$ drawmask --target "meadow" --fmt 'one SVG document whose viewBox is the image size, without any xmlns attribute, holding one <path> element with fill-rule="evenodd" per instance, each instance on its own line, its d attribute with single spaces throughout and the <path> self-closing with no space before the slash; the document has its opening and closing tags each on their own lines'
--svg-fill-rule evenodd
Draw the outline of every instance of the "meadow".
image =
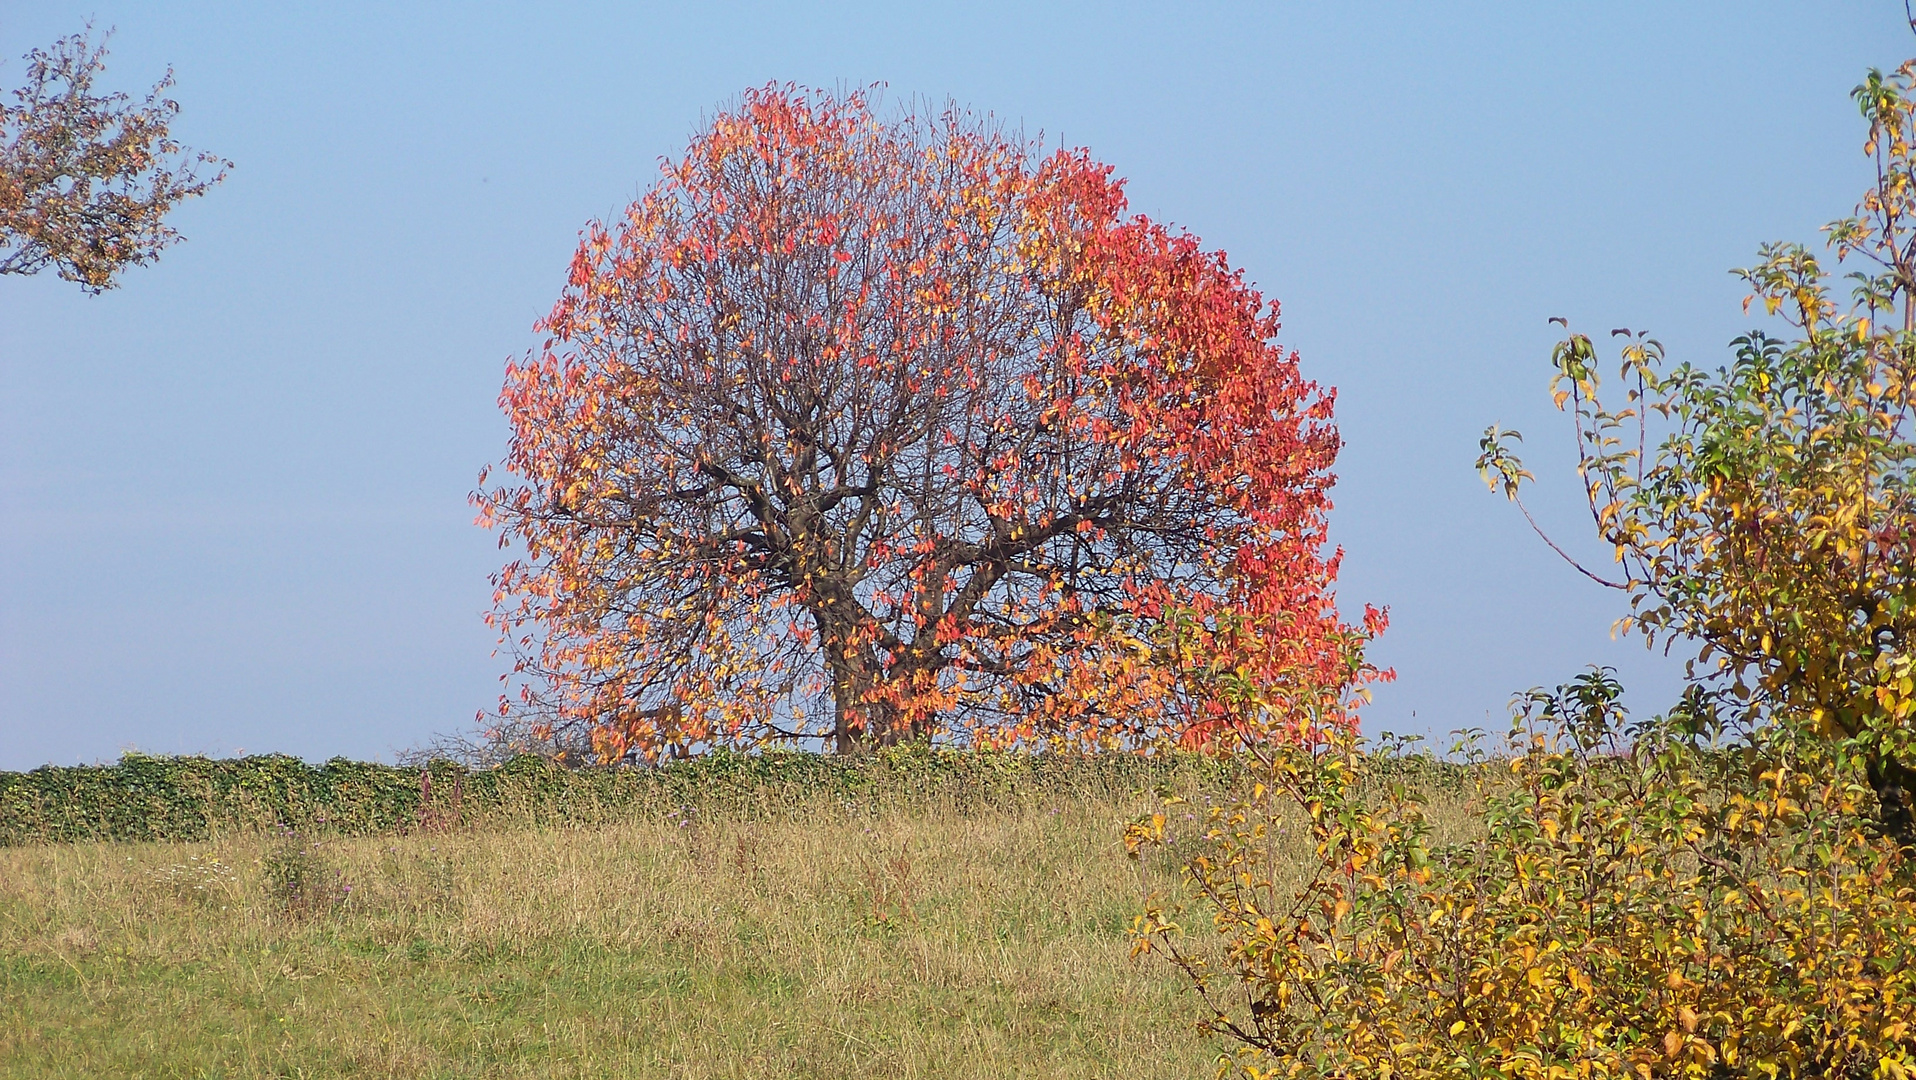
<svg viewBox="0 0 1916 1080">
<path fill-rule="evenodd" d="M 1178 783 L 1201 802 L 1210 778 L 1167 775 L 1155 786 L 1108 771 L 1001 785 L 989 794 L 900 773 L 855 797 L 785 785 L 703 805 L 663 800 L 563 820 L 502 805 L 424 827 L 357 837 L 318 829 L 229 828 L 196 842 L 26 843 L 0 849 L 0 1077 L 854 1077 L 1157 1077 L 1210 1075 L 1221 1045 L 1191 1029 L 1197 1010 L 1168 966 L 1131 957 L 1126 932 L 1146 892 L 1174 887 L 1181 842 L 1138 863 L 1125 856 L 1122 823 L 1159 805 L 1164 783 Z"/>
</svg>

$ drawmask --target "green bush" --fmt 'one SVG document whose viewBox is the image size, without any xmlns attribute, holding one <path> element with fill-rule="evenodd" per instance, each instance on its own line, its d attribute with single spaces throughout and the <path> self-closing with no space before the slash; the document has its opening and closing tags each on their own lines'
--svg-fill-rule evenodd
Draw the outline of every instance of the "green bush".
<svg viewBox="0 0 1916 1080">
<path fill-rule="evenodd" d="M 0 773 L 0 845 L 96 841 L 196 841 L 233 831 L 294 830 L 305 835 L 370 835 L 419 829 L 499 824 L 588 825 L 635 817 L 714 812 L 790 814 L 823 801 L 885 807 L 940 801 L 962 808 L 1063 792 L 1119 792 L 1221 780 L 1235 765 L 1192 755 L 1038 755 L 933 749 L 917 745 L 850 757 L 790 752 L 722 753 L 656 767 L 564 768 L 530 755 L 481 771 L 438 760 L 423 768 L 362 763 L 337 758 L 317 766 L 283 754 L 224 759 L 129 754 L 113 765 L 40 768 L 26 773 Z"/>
</svg>

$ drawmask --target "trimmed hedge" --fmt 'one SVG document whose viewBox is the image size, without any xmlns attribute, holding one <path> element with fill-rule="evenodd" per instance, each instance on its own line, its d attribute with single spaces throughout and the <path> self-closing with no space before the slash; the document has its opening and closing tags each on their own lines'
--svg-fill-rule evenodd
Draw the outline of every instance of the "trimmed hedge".
<svg viewBox="0 0 1916 1080">
<path fill-rule="evenodd" d="M 113 765 L 40 768 L 27 773 L 0 773 L 0 845 L 97 841 L 199 841 L 223 833 L 281 827 L 355 836 L 428 828 L 487 824 L 588 825 L 638 817 L 710 813 L 791 813 L 834 803 L 855 807 L 901 806 L 940 800 L 961 806 L 1071 793 L 1120 794 L 1178 784 L 1206 785 L 1225 781 L 1236 769 L 1229 761 L 1191 755 L 1149 757 L 1125 754 L 1070 756 L 929 749 L 921 746 L 843 757 L 794 752 L 722 753 L 656 767 L 566 769 L 531 755 L 482 771 L 439 760 L 423 768 L 370 764 L 336 758 L 317 767 L 285 754 L 226 759 L 127 755 Z"/>
</svg>

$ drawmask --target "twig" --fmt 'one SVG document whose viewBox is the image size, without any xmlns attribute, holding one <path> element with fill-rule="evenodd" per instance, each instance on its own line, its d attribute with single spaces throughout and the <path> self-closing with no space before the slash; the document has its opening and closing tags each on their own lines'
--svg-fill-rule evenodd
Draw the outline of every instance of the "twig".
<svg viewBox="0 0 1916 1080">
<path fill-rule="evenodd" d="M 1583 566 L 1550 538 L 1540 527 L 1520 497 L 1510 496 L 1538 536 L 1554 551 L 1572 567 L 1595 582 L 1606 587 L 1623 591 L 1628 591 L 1628 584 L 1612 582 L 1594 573 Z"/>
</svg>

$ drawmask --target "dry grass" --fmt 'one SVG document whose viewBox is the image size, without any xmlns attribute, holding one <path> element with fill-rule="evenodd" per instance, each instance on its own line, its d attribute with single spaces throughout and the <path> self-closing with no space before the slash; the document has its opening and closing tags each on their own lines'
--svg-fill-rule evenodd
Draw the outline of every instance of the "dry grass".
<svg viewBox="0 0 1916 1080">
<path fill-rule="evenodd" d="M 267 880 L 283 841 L 250 835 L 204 845 L 84 845 L 0 849 L 0 1077 L 680 1077 L 1157 1077 L 1209 1075 L 1220 1046 L 1191 1032 L 1193 1005 L 1164 967 L 1130 962 L 1124 933 L 1145 886 L 1164 887 L 1170 867 L 1128 863 L 1118 836 L 1122 820 L 1155 804 L 1148 794 L 1082 793 L 963 811 L 933 805 L 878 814 L 841 804 L 719 820 L 656 819 L 577 831 L 522 828 L 321 843 L 316 853 L 329 889 L 293 912 Z"/>
</svg>

